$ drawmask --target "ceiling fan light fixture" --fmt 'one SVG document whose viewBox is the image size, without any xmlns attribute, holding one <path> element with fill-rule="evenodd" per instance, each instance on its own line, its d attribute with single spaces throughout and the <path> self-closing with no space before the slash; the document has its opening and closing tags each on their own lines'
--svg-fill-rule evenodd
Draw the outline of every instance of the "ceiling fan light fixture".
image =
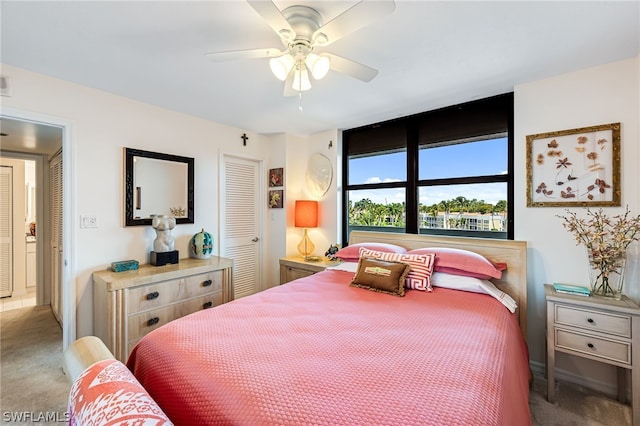
<svg viewBox="0 0 640 426">
<path fill-rule="evenodd" d="M 269 62 L 271 70 L 275 77 L 282 81 L 285 81 L 290 72 L 294 65 L 294 61 L 290 54 L 286 54 L 279 57 L 271 58 Z"/>
<path fill-rule="evenodd" d="M 307 66 L 310 70 L 315 80 L 320 80 L 326 76 L 330 68 L 330 60 L 328 56 L 322 55 L 317 55 L 311 52 L 306 58 L 305 62 Z"/>
<path fill-rule="evenodd" d="M 295 90 L 300 92 L 305 91 L 311 89 L 311 85 L 307 68 L 303 63 L 301 67 L 296 67 L 293 80 L 292 87 Z"/>
</svg>

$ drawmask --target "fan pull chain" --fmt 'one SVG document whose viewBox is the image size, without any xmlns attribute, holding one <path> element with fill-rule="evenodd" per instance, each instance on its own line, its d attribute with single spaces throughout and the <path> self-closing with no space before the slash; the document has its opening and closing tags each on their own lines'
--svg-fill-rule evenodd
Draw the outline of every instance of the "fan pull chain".
<svg viewBox="0 0 640 426">
<path fill-rule="evenodd" d="M 302 103 L 302 93 L 303 92 L 299 91 L 299 111 L 303 112 Z"/>
</svg>

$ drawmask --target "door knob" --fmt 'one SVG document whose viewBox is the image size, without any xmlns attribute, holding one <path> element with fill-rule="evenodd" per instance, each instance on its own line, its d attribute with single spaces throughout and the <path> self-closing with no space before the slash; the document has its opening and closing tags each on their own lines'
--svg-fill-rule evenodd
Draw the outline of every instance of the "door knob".
<svg viewBox="0 0 640 426">
<path fill-rule="evenodd" d="M 257 237 L 255 237 L 250 241 L 254 242 L 258 242 L 259 240 L 259 238 Z"/>
</svg>

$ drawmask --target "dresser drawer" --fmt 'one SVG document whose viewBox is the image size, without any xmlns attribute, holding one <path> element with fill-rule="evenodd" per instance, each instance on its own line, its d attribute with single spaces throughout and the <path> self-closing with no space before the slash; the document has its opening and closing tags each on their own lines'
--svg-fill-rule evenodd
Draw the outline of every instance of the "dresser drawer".
<svg viewBox="0 0 640 426">
<path fill-rule="evenodd" d="M 555 304 L 555 323 L 571 326 L 575 326 L 600 332 L 607 333 L 629 338 L 631 337 L 631 317 L 629 316 L 615 314 L 599 311 L 593 311 L 560 304 Z"/>
<path fill-rule="evenodd" d="M 129 342 L 134 341 L 139 339 L 148 333 L 173 320 L 203 309 L 220 305 L 222 302 L 222 292 L 217 292 L 187 300 L 164 307 L 129 316 L 127 329 Z"/>
<path fill-rule="evenodd" d="M 555 328 L 555 347 L 586 354 L 611 361 L 627 364 L 631 364 L 631 344 L 623 342 L 604 339 L 559 328 Z"/>
<path fill-rule="evenodd" d="M 209 293 L 222 292 L 222 287 L 223 281 L 222 270 L 208 273 L 189 276 L 181 279 L 171 280 L 156 284 L 152 284 L 135 288 L 128 290 L 128 300 L 127 313 L 130 315 L 167 305 L 174 302 Z"/>
</svg>

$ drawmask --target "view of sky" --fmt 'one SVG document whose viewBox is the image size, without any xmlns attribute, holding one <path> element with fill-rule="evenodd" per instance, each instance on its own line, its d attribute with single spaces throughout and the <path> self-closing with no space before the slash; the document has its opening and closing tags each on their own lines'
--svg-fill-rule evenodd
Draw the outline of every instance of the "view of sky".
<svg viewBox="0 0 640 426">
<path fill-rule="evenodd" d="M 419 157 L 419 179 L 445 178 L 467 176 L 504 174 L 507 170 L 507 160 L 506 137 L 492 140 L 445 146 L 421 150 Z M 403 152 L 390 154 L 352 159 L 349 166 L 349 184 L 406 181 L 406 154 Z M 500 200 L 506 200 L 507 183 L 484 184 L 429 187 L 420 189 L 420 203 L 429 205 L 461 196 L 471 199 L 483 200 L 493 205 Z M 405 200 L 404 188 L 396 189 L 350 191 L 350 198 L 353 202 L 367 198 L 379 204 L 402 202 Z"/>
</svg>

